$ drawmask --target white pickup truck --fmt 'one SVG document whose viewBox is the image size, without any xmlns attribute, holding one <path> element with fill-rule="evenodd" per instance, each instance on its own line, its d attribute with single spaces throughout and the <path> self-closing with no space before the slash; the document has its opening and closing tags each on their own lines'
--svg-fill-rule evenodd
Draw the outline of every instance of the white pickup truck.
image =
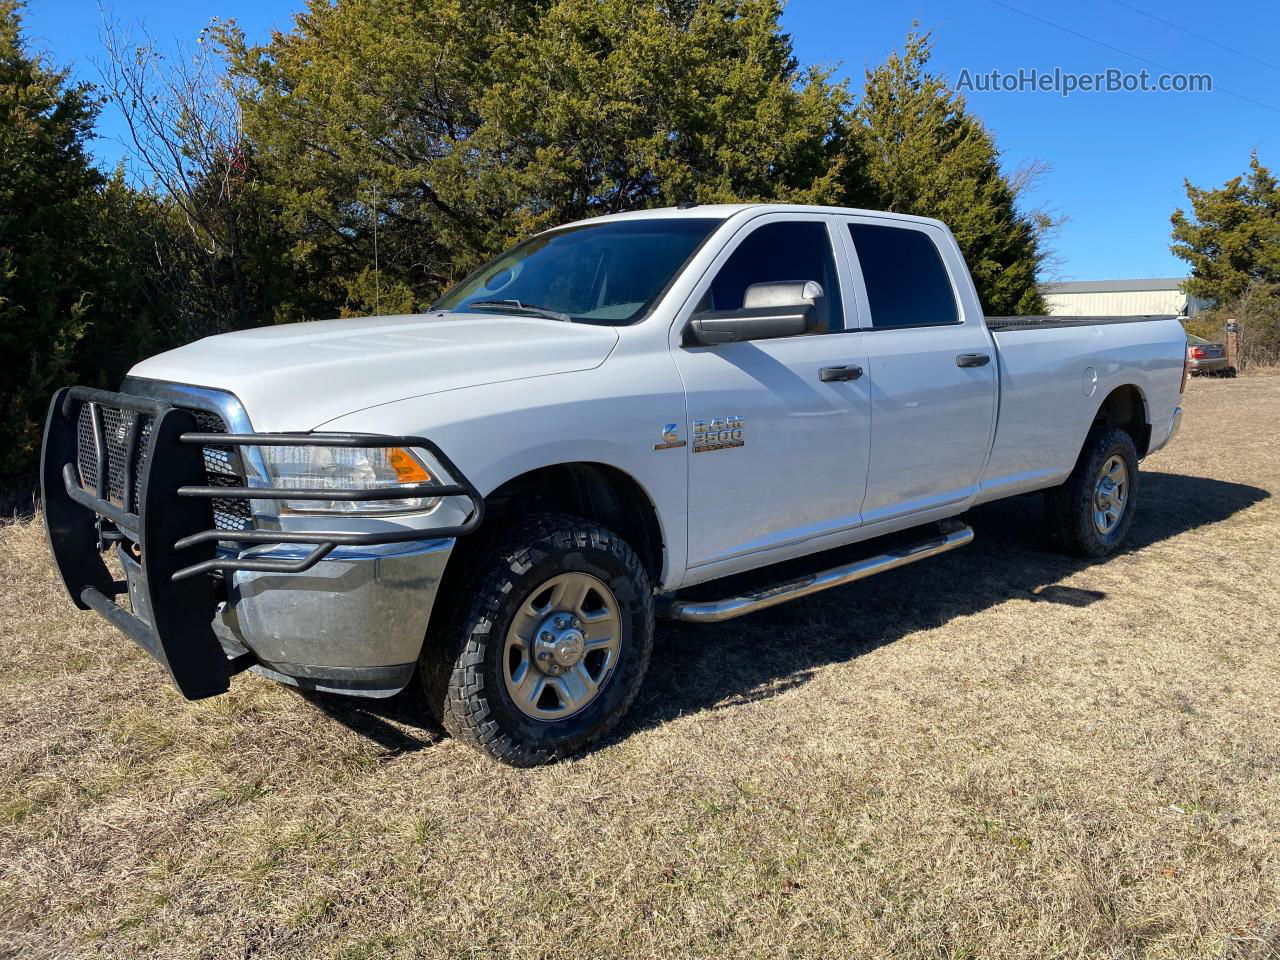
<svg viewBox="0 0 1280 960">
<path fill-rule="evenodd" d="M 387 697 L 413 683 L 450 733 L 510 764 L 530 765 L 574 752 L 604 736 L 634 701 L 651 653 L 655 613 L 687 621 L 720 621 L 965 545 L 974 533 L 956 517 L 980 503 L 1043 489 L 1050 536 L 1068 552 L 1101 558 L 1122 543 L 1138 501 L 1138 462 L 1175 435 L 1185 377 L 1186 337 L 1176 318 L 985 318 L 965 264 L 947 227 L 936 220 L 849 209 L 776 205 L 721 205 L 645 211 L 579 222 L 538 234 L 466 277 L 425 313 L 265 327 L 206 339 L 139 363 L 117 393 L 69 386 L 52 399 L 42 458 L 43 502 L 52 550 L 73 601 L 104 616 L 158 658 L 188 699 L 220 694 L 243 668 L 311 689 Z M 708 584 L 779 562 L 896 534 L 851 561 L 745 591 Z M 113 549 L 125 573 L 118 581 L 103 557 Z"/>
</svg>

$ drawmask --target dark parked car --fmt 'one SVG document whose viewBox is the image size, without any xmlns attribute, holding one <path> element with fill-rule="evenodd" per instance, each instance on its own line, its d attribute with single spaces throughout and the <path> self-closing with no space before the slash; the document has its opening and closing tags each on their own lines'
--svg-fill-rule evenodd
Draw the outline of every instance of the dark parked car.
<svg viewBox="0 0 1280 960">
<path fill-rule="evenodd" d="M 1200 337 L 1188 334 L 1187 340 L 1188 364 L 1191 374 L 1209 374 L 1221 376 L 1235 376 L 1237 370 L 1229 364 L 1224 344 L 1211 342 Z"/>
</svg>

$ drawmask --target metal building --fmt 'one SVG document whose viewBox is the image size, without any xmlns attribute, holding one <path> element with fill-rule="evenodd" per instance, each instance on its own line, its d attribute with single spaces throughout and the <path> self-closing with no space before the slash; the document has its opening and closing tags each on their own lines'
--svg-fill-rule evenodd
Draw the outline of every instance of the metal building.
<svg viewBox="0 0 1280 960">
<path fill-rule="evenodd" d="M 1195 316 L 1210 306 L 1211 302 L 1189 296 L 1181 288 L 1187 278 L 1154 278 L 1150 279 L 1126 279 L 1056 283 L 1043 285 L 1041 290 L 1051 315 L 1072 316 L 1124 316 L 1154 314 L 1163 315 Z"/>
</svg>

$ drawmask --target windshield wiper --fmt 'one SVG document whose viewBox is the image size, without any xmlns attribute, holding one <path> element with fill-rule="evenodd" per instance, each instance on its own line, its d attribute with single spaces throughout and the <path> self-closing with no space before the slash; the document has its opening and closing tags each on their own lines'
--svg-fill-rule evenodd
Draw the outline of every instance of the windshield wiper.
<svg viewBox="0 0 1280 960">
<path fill-rule="evenodd" d="M 488 300 L 474 301 L 466 305 L 466 309 L 477 307 L 485 307 L 493 309 L 503 309 L 511 311 L 519 311 L 550 319 L 566 322 L 572 322 L 572 317 L 567 314 L 536 305 L 527 304 L 515 299 L 506 299 L 504 300 Z"/>
</svg>

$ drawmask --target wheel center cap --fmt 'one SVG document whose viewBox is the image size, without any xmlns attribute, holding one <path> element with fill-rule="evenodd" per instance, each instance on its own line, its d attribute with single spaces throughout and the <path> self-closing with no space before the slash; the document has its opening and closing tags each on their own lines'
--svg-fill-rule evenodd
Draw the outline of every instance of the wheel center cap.
<svg viewBox="0 0 1280 960">
<path fill-rule="evenodd" d="M 551 616 L 539 629 L 534 639 L 534 662 L 541 671 L 555 675 L 579 664 L 585 650 L 586 638 L 580 628 L 562 614 Z"/>
<path fill-rule="evenodd" d="M 556 662 L 562 666 L 567 667 L 574 665 L 580 657 L 584 645 L 581 635 L 575 631 L 570 631 L 560 637 L 556 642 L 553 656 Z"/>
</svg>

